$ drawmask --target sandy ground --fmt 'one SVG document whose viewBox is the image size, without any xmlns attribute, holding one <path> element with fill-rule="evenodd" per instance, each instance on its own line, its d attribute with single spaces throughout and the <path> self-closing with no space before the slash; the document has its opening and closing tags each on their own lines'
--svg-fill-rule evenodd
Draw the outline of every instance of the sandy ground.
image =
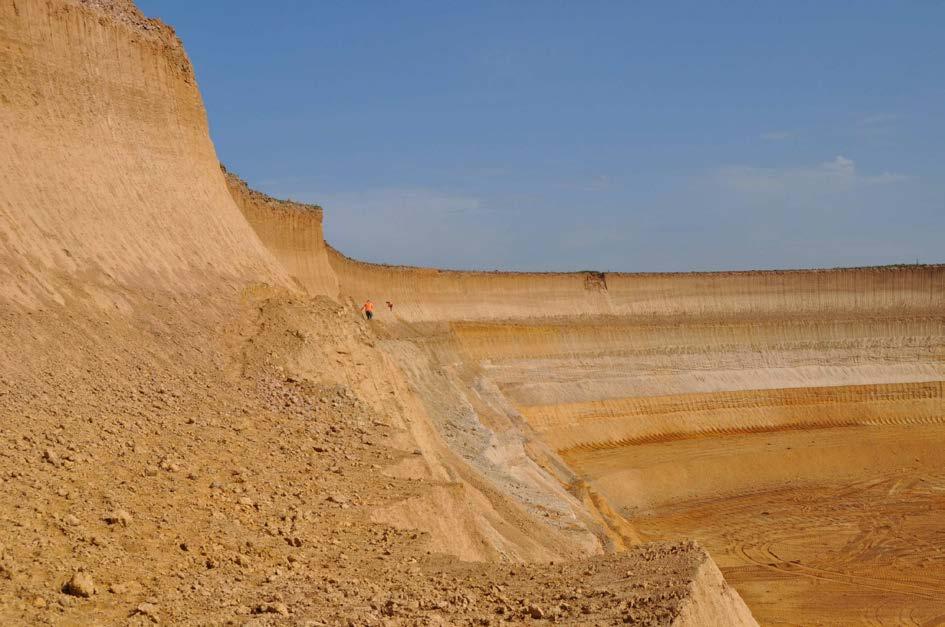
<svg viewBox="0 0 945 627">
<path fill-rule="evenodd" d="M 752 625 L 755 620 L 708 553 L 688 538 L 701 540 L 765 622 L 775 624 L 934 623 L 941 618 L 941 447 L 945 440 L 945 267 L 933 266 L 667 275 L 456 272 L 366 264 L 346 258 L 323 241 L 321 208 L 267 198 L 220 168 L 192 67 L 172 28 L 142 16 L 130 0 L 0 0 L 0 350 L 0 545 L 0 622 L 7 624 L 284 624 L 395 625 L 528 623 L 680 625 Z M 355 312 L 366 298 L 396 303 L 369 324 Z"/>
<path fill-rule="evenodd" d="M 744 435 L 639 445 L 567 454 L 568 461 L 594 483 L 629 515 L 645 538 L 688 536 L 703 543 L 716 559 L 729 582 L 738 589 L 761 623 L 776 625 L 902 624 L 931 625 L 945 621 L 945 483 L 941 462 L 942 425 L 902 425 Z"/>
<path fill-rule="evenodd" d="M 761 623 L 803 625 L 872 624 L 935 624 L 945 619 L 943 534 L 941 450 L 945 442 L 945 398 L 943 392 L 945 329 L 940 315 L 852 311 L 839 315 L 750 315 L 677 319 L 614 316 L 500 321 L 451 321 L 445 324 L 390 323 L 390 334 L 423 347 L 477 407 L 476 416 L 497 433 L 518 429 L 508 415 L 519 415 L 535 440 L 560 455 L 571 482 L 585 481 L 645 539 L 689 537 L 705 545 Z M 442 392 L 426 392 L 443 403 Z"/>
<path fill-rule="evenodd" d="M 308 624 L 406 625 L 562 622 L 573 624 L 697 624 L 741 606 L 701 547 L 686 542 L 646 544 L 614 556 L 538 563 L 463 563 L 448 552 L 461 544 L 437 542 L 435 534 L 376 521 L 388 511 L 442 490 L 461 493 L 469 488 L 460 482 L 402 476 L 403 463 L 423 458 L 396 411 L 387 412 L 322 366 L 305 368 L 332 354 L 344 365 L 369 329 L 357 316 L 327 299 L 306 299 L 265 290 L 261 296 L 249 293 L 230 315 L 208 314 L 195 302 L 187 315 L 165 313 L 158 317 L 139 301 L 135 320 L 114 315 L 81 320 L 57 311 L 2 318 L 4 369 L 0 378 L 0 434 L 8 445 L 0 455 L 0 622 L 7 624 Z M 48 343 L 61 349 L 14 365 L 16 350 Z M 461 510 L 449 530 L 458 540 L 466 534 Z M 713 615 L 711 603 L 693 600 L 700 594 L 725 607 Z M 24 383 L 42 379 L 42 389 Z"/>
</svg>

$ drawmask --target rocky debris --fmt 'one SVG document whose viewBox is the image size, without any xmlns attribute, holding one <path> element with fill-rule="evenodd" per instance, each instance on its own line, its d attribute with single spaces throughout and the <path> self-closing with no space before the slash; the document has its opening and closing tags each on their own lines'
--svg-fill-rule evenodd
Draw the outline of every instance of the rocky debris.
<svg viewBox="0 0 945 627">
<path fill-rule="evenodd" d="M 328 502 L 344 506 L 350 504 L 350 499 L 344 495 L 337 493 L 329 495 L 326 499 Z"/>
<path fill-rule="evenodd" d="M 294 299 L 249 307 L 239 327 L 237 313 L 212 326 L 228 338 L 205 339 L 207 331 L 191 327 L 199 308 L 173 304 L 154 313 L 162 325 L 192 331 L 143 341 L 140 328 L 122 330 L 120 318 L 56 338 L 56 346 L 82 347 L 75 359 L 59 359 L 42 367 L 49 396 L 40 418 L 29 421 L 0 421 L 0 437 L 14 444 L 10 457 L 0 456 L 0 512 L 0 579 L 15 578 L 15 586 L 0 586 L 0 624 L 38 624 L 53 614 L 63 624 L 89 623 L 93 603 L 82 602 L 96 591 L 89 572 L 79 572 L 53 601 L 46 596 L 63 581 L 62 566 L 77 559 L 109 569 L 107 596 L 95 605 L 95 619 L 105 623 L 178 622 L 340 625 L 462 625 L 547 621 L 614 625 L 631 613 L 639 622 L 673 610 L 685 596 L 685 574 L 701 553 L 688 547 L 675 554 L 658 547 L 566 566 L 463 563 L 429 552 L 428 534 L 373 523 L 366 512 L 424 495 L 431 484 L 425 480 L 394 478 L 382 470 L 412 456 L 415 443 L 400 449 L 387 448 L 403 418 L 364 400 L 348 386 L 277 367 L 302 346 L 327 351 L 331 359 L 354 360 L 351 346 L 332 348 L 330 335 L 339 324 L 338 305 L 317 299 Z M 41 415 L 32 396 L 0 383 L 0 409 L 4 416 Z M 136 346 L 140 350 L 108 352 L 88 337 L 112 337 L 117 347 Z M 23 498 L 42 486 L 50 502 Z M 89 353 L 98 356 L 94 368 L 78 366 Z M 48 599 L 45 609 L 34 605 L 36 596 Z M 59 328 L 45 319 L 44 333 Z M 233 343 L 232 354 L 214 348 Z M 285 329 L 305 329 L 304 339 Z M 7 331 L 0 316 L 0 344 Z M 69 471 L 62 477 L 51 459 Z M 69 526 L 67 514 L 82 523 Z"/>
<path fill-rule="evenodd" d="M 95 594 L 96 588 L 93 580 L 91 576 L 83 571 L 80 571 L 75 573 L 71 579 L 62 586 L 62 591 L 68 595 L 85 598 L 88 598 Z"/>
<path fill-rule="evenodd" d="M 128 593 L 131 587 L 128 583 L 122 582 L 116 582 L 109 585 L 108 589 L 110 593 L 118 595 L 122 595 Z"/>
<path fill-rule="evenodd" d="M 72 514 L 68 514 L 63 517 L 63 521 L 66 525 L 73 526 L 77 526 L 80 524 L 80 520 L 76 516 Z"/>
<path fill-rule="evenodd" d="M 158 466 L 159 468 L 168 472 L 178 472 L 180 469 L 180 465 L 176 463 L 167 458 L 160 460 Z"/>
<path fill-rule="evenodd" d="M 162 36 L 162 38 L 169 38 L 173 36 L 173 30 L 158 20 L 149 19 L 143 15 L 132 0 L 65 0 L 96 10 L 149 36 Z"/>
<path fill-rule="evenodd" d="M 144 602 L 136 606 L 134 613 L 146 617 L 156 624 L 160 622 L 158 606 L 152 603 Z"/>
<path fill-rule="evenodd" d="M 132 522 L 132 517 L 126 510 L 119 510 L 106 514 L 103 518 L 104 522 L 110 525 L 120 525 L 127 528 Z"/>
<path fill-rule="evenodd" d="M 43 459 L 50 464 L 57 467 L 61 465 L 62 461 L 60 457 L 56 452 L 56 451 L 48 447 L 43 454 Z"/>
<path fill-rule="evenodd" d="M 264 614 L 269 613 L 278 614 L 283 616 L 287 616 L 290 614 L 288 606 L 284 603 L 278 602 L 273 603 L 265 603 L 257 605 L 253 611 L 258 614 Z"/>
</svg>

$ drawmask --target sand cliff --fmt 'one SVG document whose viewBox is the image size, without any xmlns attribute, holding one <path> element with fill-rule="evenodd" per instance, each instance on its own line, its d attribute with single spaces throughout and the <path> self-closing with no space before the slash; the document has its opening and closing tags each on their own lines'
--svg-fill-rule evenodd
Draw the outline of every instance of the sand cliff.
<svg viewBox="0 0 945 627">
<path fill-rule="evenodd" d="M 85 3 L 4 0 L 0 5 L 0 36 L 4 41 L 0 89 L 3 95 L 0 122 L 6 146 L 0 157 L 0 206 L 3 212 L 2 286 L 4 297 L 32 306 L 69 299 L 69 285 L 53 276 L 83 277 L 83 284 L 104 294 L 114 286 L 182 293 L 205 293 L 248 277 L 285 282 L 284 272 L 255 238 L 227 192 L 208 133 L 206 115 L 188 59 L 171 29 L 129 10 L 130 3 L 90 3 L 103 9 L 88 9 Z"/>
<path fill-rule="evenodd" d="M 465 372 L 442 372 L 454 394 L 444 399 L 434 390 L 441 357 L 462 349 L 448 334 L 437 355 L 385 327 L 369 326 L 337 301 L 355 298 L 353 272 L 323 242 L 319 209 L 264 198 L 220 170 L 191 65 L 172 28 L 144 17 L 130 0 L 0 0 L 0 307 L 0 433 L 9 445 L 0 456 L 0 617 L 8 624 L 119 622 L 220 623 L 230 621 L 336 622 L 431 621 L 461 624 L 535 620 L 600 624 L 631 620 L 661 624 L 754 623 L 745 605 L 721 580 L 704 550 L 691 543 L 656 543 L 600 555 L 635 542 L 635 531 L 592 487 L 581 481 L 494 389 L 471 398 Z M 440 300 L 441 282 L 419 290 L 410 277 L 393 296 L 422 321 L 441 325 L 453 303 Z M 488 298 L 513 297 L 528 314 L 520 276 Z M 601 295 L 592 274 L 560 279 Z M 429 368 L 416 368 L 410 354 L 427 355 Z M 461 277 L 458 295 L 469 301 L 471 284 Z M 477 304 L 486 319 L 507 313 Z M 487 415 L 508 421 L 501 430 L 489 427 Z M 550 295 L 558 287 L 536 283 L 535 289 Z M 449 556 L 485 561 L 464 566 Z M 515 562 L 514 571 L 490 563 Z"/>
<path fill-rule="evenodd" d="M 933 623 L 945 615 L 945 571 L 938 547 L 944 478 L 938 453 L 945 440 L 945 266 L 666 274 L 464 272 L 367 264 L 347 258 L 324 241 L 322 223 L 332 210 L 269 198 L 219 167 L 191 64 L 171 27 L 143 17 L 130 0 L 0 0 L 0 326 L 2 436 L 12 445 L 1 456 L 0 603 L 8 623 L 56 618 L 68 622 L 160 615 L 174 622 L 226 621 L 255 612 L 292 620 L 439 620 L 453 623 L 503 619 L 604 623 L 630 619 L 680 624 L 752 624 L 752 617 L 723 574 L 765 622 L 844 623 L 868 615 L 883 623 Z M 81 568 L 101 583 L 88 602 L 61 593 L 62 585 Z M 355 313 L 366 298 L 394 302 L 369 325 Z M 720 568 L 692 543 L 635 546 L 637 542 L 694 537 L 708 546 Z M 520 564 L 498 589 L 496 560 Z M 458 567 L 444 555 L 485 563 Z M 592 580 L 588 595 L 572 592 Z"/>
<path fill-rule="evenodd" d="M 396 360 L 449 448 L 534 514 L 554 500 L 553 477 L 600 519 L 618 545 L 638 538 L 698 537 L 719 555 L 723 569 L 765 622 L 844 622 L 868 612 L 883 623 L 897 623 L 906 612 L 929 621 L 945 610 L 936 589 L 945 574 L 940 568 L 925 568 L 921 582 L 910 587 L 926 558 L 913 551 L 940 528 L 926 509 L 942 479 L 935 469 L 936 451 L 943 441 L 945 361 L 945 266 L 910 266 L 816 270 L 658 274 L 468 272 L 376 265 L 351 260 L 328 246 L 327 259 L 337 279 L 337 298 L 354 312 L 365 299 L 394 302 L 392 312 L 382 307 L 373 325 L 381 348 Z M 892 524 L 878 529 L 866 513 L 872 502 Z M 799 523 L 789 504 L 816 503 Z M 866 586 L 874 593 L 838 603 L 835 598 Z M 881 558 L 872 553 L 873 542 L 891 547 Z M 764 537 L 789 544 L 779 547 L 762 544 Z M 895 523 L 907 511 L 914 524 Z M 324 264 L 322 243 L 317 244 L 318 264 Z M 262 236 L 272 251 L 281 245 Z"/>
<path fill-rule="evenodd" d="M 370 264 L 353 260 L 328 246 L 326 255 L 337 281 L 337 298 L 354 310 L 366 299 L 394 302 L 392 312 L 382 307 L 373 325 L 381 347 L 399 363 L 449 447 L 533 511 L 547 494 L 550 475 L 605 521 L 625 518 L 609 527 L 619 542 L 684 535 L 700 538 L 719 554 L 723 568 L 765 621 L 844 622 L 868 612 L 881 622 L 896 623 L 906 612 L 929 621 L 945 612 L 942 596 L 934 592 L 945 576 L 940 567 L 920 567 L 929 558 L 914 554 L 917 545 L 942 530 L 926 510 L 943 479 L 935 467 L 936 452 L 945 438 L 945 266 L 902 266 L 837 269 L 658 274 L 469 272 Z M 795 522 L 787 503 L 816 502 L 802 522 Z M 869 503 L 878 503 L 889 526 L 878 529 L 866 513 Z M 875 593 L 836 603 L 836 597 L 865 586 Z M 787 546 L 757 548 L 765 535 Z M 881 558 L 870 551 L 875 542 L 891 547 Z M 767 507 L 784 523 L 757 515 Z M 908 511 L 914 525 L 896 523 Z M 830 509 L 838 500 L 847 503 L 841 513 Z"/>
</svg>

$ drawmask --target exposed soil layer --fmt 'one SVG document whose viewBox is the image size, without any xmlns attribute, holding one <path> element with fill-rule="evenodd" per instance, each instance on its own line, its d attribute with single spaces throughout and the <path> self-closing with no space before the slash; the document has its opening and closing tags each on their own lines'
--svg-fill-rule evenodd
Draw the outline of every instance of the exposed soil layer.
<svg viewBox="0 0 945 627">
<path fill-rule="evenodd" d="M 346 258 L 323 242 L 321 208 L 267 198 L 220 169 L 190 63 L 171 28 L 143 17 L 127 0 L 0 0 L 0 391 L 0 539 L 0 620 L 5 623 L 470 624 L 541 621 L 580 624 L 754 624 L 751 613 L 695 539 L 706 546 L 764 623 L 837 624 L 858 622 L 935 624 L 943 619 L 940 449 L 945 443 L 945 266 L 916 266 L 800 271 L 656 274 L 460 272 L 366 264 Z M 355 313 L 367 298 L 393 302 L 369 323 Z"/>
<path fill-rule="evenodd" d="M 335 378 L 300 374 L 299 362 L 352 350 L 352 339 L 330 327 L 364 328 L 362 323 L 332 302 L 264 292 L 244 294 L 244 302 L 219 318 L 151 310 L 149 303 L 136 302 L 136 317 L 97 316 L 76 325 L 76 312 L 36 312 L 24 319 L 8 316 L 2 320 L 0 406 L 6 450 L 0 457 L 0 538 L 0 620 L 5 624 L 180 623 L 393 624 L 487 624 L 544 620 L 580 624 L 667 624 L 687 613 L 703 611 L 692 599 L 696 591 L 715 585 L 720 600 L 726 588 L 703 550 L 690 543 L 644 545 L 610 557 L 562 563 L 493 565 L 460 562 L 437 551 L 429 533 L 373 522 L 374 512 L 440 489 L 463 490 L 461 483 L 396 477 L 383 470 L 419 456 L 416 449 L 404 450 L 402 417 L 360 400 L 354 387 Z M 14 367 L 17 352 L 37 341 L 61 348 Z M 89 579 L 86 591 L 68 587 L 78 574 Z M 206 311 L 198 302 L 189 311 Z"/>
<path fill-rule="evenodd" d="M 390 349 L 405 367 L 427 358 L 426 374 L 443 371 L 456 391 L 447 395 L 443 384 L 423 390 L 430 404 L 472 405 L 479 420 L 495 434 L 526 433 L 527 449 L 548 468 L 556 468 L 555 453 L 562 459 L 564 481 L 585 482 L 644 539 L 689 537 L 705 545 L 761 623 L 772 624 L 935 624 L 944 617 L 942 537 L 940 452 L 945 442 L 945 321 L 942 317 L 941 267 L 787 273 L 796 284 L 787 290 L 778 274 L 706 275 L 717 291 L 706 307 L 683 308 L 696 275 L 681 275 L 675 291 L 668 276 L 639 277 L 642 297 L 624 313 L 595 314 L 595 295 L 583 316 L 565 313 L 581 304 L 577 287 L 542 288 L 561 277 L 499 277 L 497 285 L 533 282 L 536 314 L 529 318 L 527 306 L 508 299 L 492 311 L 476 300 L 478 288 L 456 297 L 439 292 L 436 310 L 422 303 L 382 313 L 378 323 L 388 344 L 417 350 Z M 338 273 L 342 293 L 388 298 L 378 277 L 362 282 L 370 267 L 360 263 L 353 274 Z M 757 312 L 742 300 L 750 292 L 758 301 Z M 782 311 L 771 306 L 774 297 L 786 302 Z M 657 295 L 651 288 L 662 282 L 667 288 Z M 388 278 L 394 270 L 384 267 L 377 274 Z M 924 274 L 924 287 L 912 282 Z M 403 277 L 392 285 L 409 285 Z"/>
<path fill-rule="evenodd" d="M 275 624 L 390 625 L 544 623 L 678 625 L 756 623 L 704 550 L 690 541 L 640 544 L 633 528 L 541 442 L 531 438 L 520 415 L 502 439 L 494 439 L 473 411 L 456 411 L 423 393 L 437 384 L 436 369 L 400 367 L 412 348 L 346 306 L 321 233 L 320 209 L 264 198 L 220 170 L 190 63 L 171 27 L 143 17 L 130 0 L 0 0 L 0 294 L 0 480 L 0 624 Z"/>
</svg>

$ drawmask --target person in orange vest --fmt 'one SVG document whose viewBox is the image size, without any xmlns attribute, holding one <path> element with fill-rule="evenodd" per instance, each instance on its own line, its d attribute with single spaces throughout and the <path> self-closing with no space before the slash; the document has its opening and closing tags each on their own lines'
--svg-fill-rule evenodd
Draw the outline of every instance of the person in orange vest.
<svg viewBox="0 0 945 627">
<path fill-rule="evenodd" d="M 367 319 L 370 320 L 373 318 L 374 306 L 373 302 L 369 298 L 364 304 L 360 310 L 364 312 Z"/>
</svg>

